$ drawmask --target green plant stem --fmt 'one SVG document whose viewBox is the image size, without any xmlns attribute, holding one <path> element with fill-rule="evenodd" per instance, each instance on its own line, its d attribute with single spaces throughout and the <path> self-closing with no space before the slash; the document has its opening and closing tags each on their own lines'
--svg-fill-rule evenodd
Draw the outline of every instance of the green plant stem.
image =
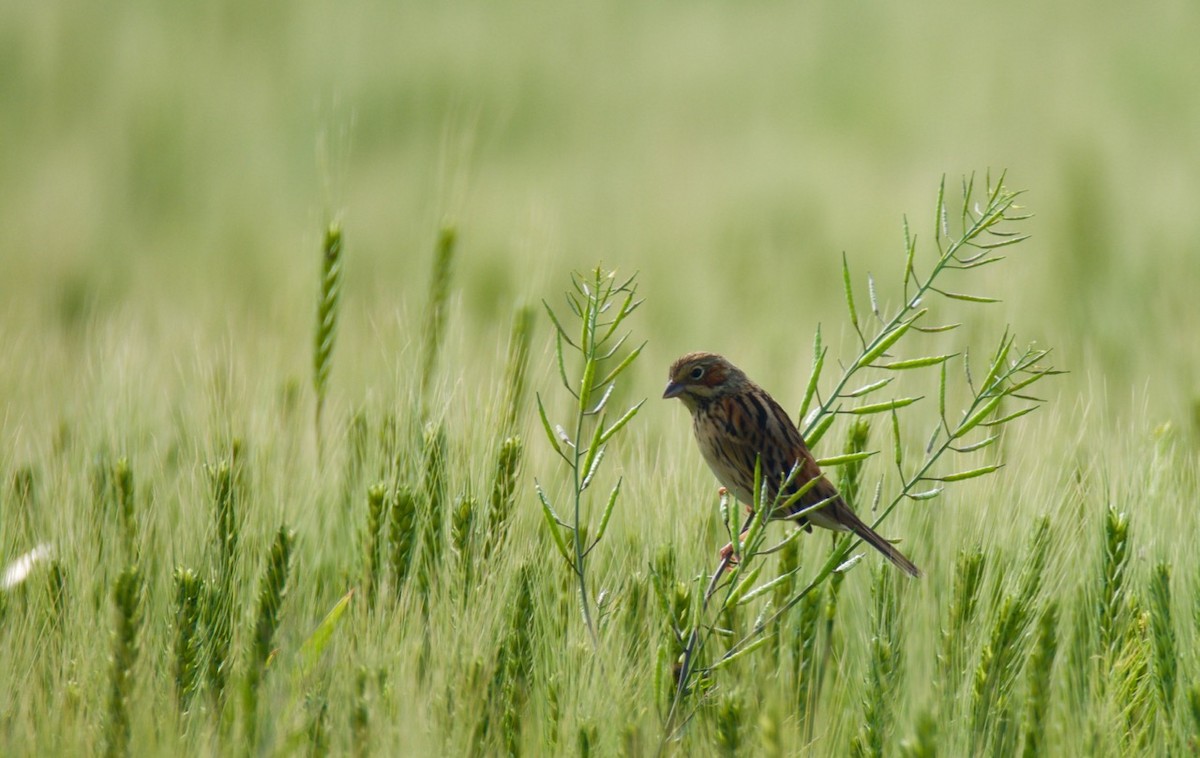
<svg viewBox="0 0 1200 758">
<path fill-rule="evenodd" d="M 576 573 L 580 593 L 582 614 L 594 648 L 598 648 L 599 642 L 591 611 L 585 572 L 586 549 L 583 541 L 587 538 L 582 529 L 582 496 L 583 478 L 587 472 L 581 473 L 582 458 L 580 445 L 583 439 L 587 398 L 583 387 L 579 401 L 580 411 L 576 414 L 575 443 L 572 447 L 573 460 L 572 469 L 574 488 L 574 527 L 572 531 Z M 600 291 L 598 286 L 593 299 L 594 305 L 589 304 L 586 314 L 584 335 L 592 338 L 581 342 L 580 348 L 584 351 L 586 363 L 593 363 L 596 359 L 596 327 L 600 306 Z M 599 283 L 599 271 L 597 270 L 597 286 Z"/>
<path fill-rule="evenodd" d="M 668 715 L 665 729 L 656 754 L 661 756 L 667 742 L 674 737 L 674 732 L 683 725 L 675 723 L 679 707 L 686 692 L 688 683 L 692 674 L 694 659 L 700 640 L 700 625 L 695 625 L 691 630 L 683 651 L 675 692 Z M 723 557 L 710 579 L 701 601 L 699 617 L 703 619 L 707 609 L 720 584 L 720 580 L 731 564 L 732 554 Z M 741 531 L 748 529 L 754 517 L 749 515 Z M 731 592 L 734 583 L 730 582 Z"/>
<path fill-rule="evenodd" d="M 884 340 L 892 334 L 917 307 L 931 290 L 937 291 L 932 286 L 937 277 L 955 260 L 958 252 L 1003 217 L 1002 213 L 1011 207 L 1018 193 L 1007 193 L 998 204 L 994 200 L 980 217 L 960 237 L 947 247 L 923 283 L 918 283 L 917 292 L 904 305 L 880 330 L 869 344 L 864 345 L 861 355 L 866 356 L 877 350 Z M 850 365 L 834 388 L 829 400 L 820 404 L 819 410 L 801 432 L 810 445 L 815 441 L 810 439 L 822 417 L 840 412 L 841 406 L 833 407 L 852 377 L 868 364 L 861 364 L 861 358 Z M 944 179 L 942 189 L 939 193 L 939 218 L 944 210 L 942 199 L 944 192 Z M 922 315 L 922 310 L 912 317 L 914 321 Z M 939 250 L 941 250 L 941 234 L 937 237 Z M 998 189 L 1003 181 L 1003 174 L 997 184 Z"/>
<path fill-rule="evenodd" d="M 644 401 L 635 404 L 615 421 L 607 425 L 605 409 L 618 376 L 638 357 L 645 343 L 629 352 L 615 367 L 605 373 L 601 366 L 614 357 L 629 335 L 622 335 L 611 348 L 604 348 L 621 324 L 641 303 L 635 300 L 634 276 L 617 286 L 612 273 L 606 274 L 597 266 L 586 281 L 579 273 L 572 276 L 573 293 L 567 292 L 568 307 L 581 322 L 579 334 L 573 339 L 548 303 L 543 304 L 556 329 L 556 355 L 561 383 L 575 401 L 574 439 L 560 426 L 553 429 L 539 394 L 538 408 L 544 430 L 552 447 L 571 469 L 572 493 L 572 516 L 569 524 L 558 517 L 544 492 L 535 480 L 545 519 L 555 546 L 574 574 L 579 589 L 581 610 L 594 651 L 600 645 L 597 624 L 587 580 L 586 561 L 589 553 L 603 537 L 619 493 L 621 480 L 613 487 L 595 535 L 587 532 L 583 510 L 583 492 L 590 486 L 604 455 L 607 442 L 635 416 Z M 564 343 L 580 353 L 584 363 L 577 392 L 568 376 L 563 356 Z M 590 435 L 584 438 L 587 417 L 596 417 Z M 609 321 L 601 323 L 599 317 L 617 303 Z M 565 528 L 571 532 L 571 545 L 569 549 L 560 531 Z M 564 445 L 571 449 L 569 454 L 562 449 Z"/>
<path fill-rule="evenodd" d="M 582 506 L 582 477 L 586 474 L 581 474 L 582 457 L 579 442 L 583 439 L 585 414 L 581 411 L 576 418 L 575 439 L 576 443 L 572 448 L 573 460 L 572 467 L 574 498 L 574 514 L 572 534 L 572 540 L 575 559 L 574 566 L 580 594 L 582 615 L 594 649 L 599 647 L 599 639 L 592 616 L 585 571 L 586 549 L 584 542 L 587 536 L 581 527 L 583 523 Z M 589 309 L 590 331 L 594 335 L 595 325 L 595 309 Z"/>
<path fill-rule="evenodd" d="M 586 627 L 594 647 L 598 647 L 599 641 L 592 617 L 584 567 L 586 556 L 583 542 L 585 537 L 581 528 L 582 520 L 582 504 L 581 479 L 579 465 L 581 461 L 577 446 L 574 451 L 574 459 L 573 473 L 575 489 L 574 504 L 574 521 L 575 527 L 572 531 L 575 560 L 575 573 L 577 577 L 581 600 L 581 607 Z M 582 430 L 582 415 L 580 415 L 577 430 L 576 440 L 580 439 L 580 434 Z"/>
</svg>

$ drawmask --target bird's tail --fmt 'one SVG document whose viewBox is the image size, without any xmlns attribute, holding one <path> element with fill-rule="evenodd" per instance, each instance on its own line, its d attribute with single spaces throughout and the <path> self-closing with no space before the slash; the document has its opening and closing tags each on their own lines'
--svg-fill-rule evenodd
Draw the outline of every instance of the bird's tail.
<svg viewBox="0 0 1200 758">
<path fill-rule="evenodd" d="M 865 523 L 843 502 L 839 501 L 832 504 L 836 519 L 843 525 L 885 556 L 890 561 L 899 568 L 912 577 L 919 577 L 923 574 L 918 567 L 914 564 L 894 546 Z"/>
</svg>

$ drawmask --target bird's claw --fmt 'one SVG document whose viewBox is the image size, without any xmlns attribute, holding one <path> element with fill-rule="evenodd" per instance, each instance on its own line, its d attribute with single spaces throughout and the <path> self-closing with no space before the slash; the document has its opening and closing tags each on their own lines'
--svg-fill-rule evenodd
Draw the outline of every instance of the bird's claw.
<svg viewBox="0 0 1200 758">
<path fill-rule="evenodd" d="M 734 552 L 734 547 L 732 543 L 730 543 L 720 549 L 720 555 L 723 561 L 726 562 L 726 570 L 732 570 L 739 562 L 739 558 Z"/>
</svg>

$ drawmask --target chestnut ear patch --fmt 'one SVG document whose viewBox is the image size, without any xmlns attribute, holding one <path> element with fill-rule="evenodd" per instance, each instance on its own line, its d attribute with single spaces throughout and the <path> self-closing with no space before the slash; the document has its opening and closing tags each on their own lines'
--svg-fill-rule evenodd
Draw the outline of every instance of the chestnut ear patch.
<svg viewBox="0 0 1200 758">
<path fill-rule="evenodd" d="M 705 372 L 702 383 L 707 386 L 714 387 L 719 385 L 726 381 L 727 375 L 725 367 L 718 363 L 709 366 Z"/>
</svg>

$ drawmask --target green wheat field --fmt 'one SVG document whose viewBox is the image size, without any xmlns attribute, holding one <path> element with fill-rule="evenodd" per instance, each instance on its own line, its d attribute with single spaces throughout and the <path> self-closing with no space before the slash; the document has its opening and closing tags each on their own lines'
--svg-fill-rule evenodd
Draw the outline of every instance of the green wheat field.
<svg viewBox="0 0 1200 758">
<path fill-rule="evenodd" d="M 1079 2 L 880 4 L 748 2 L 149 3 L 83 5 L 17 0 L 0 4 L 0 720 L 0 755 L 412 755 L 749 756 L 1198 755 L 1200 750 L 1200 193 L 1199 5 L 1173 0 L 1141 10 Z M 693 441 L 687 410 L 661 398 L 671 360 L 694 349 L 725 353 L 793 413 L 832 480 L 925 574 L 910 581 L 863 544 L 753 519 L 737 565 L 721 572 L 719 550 L 739 532 L 746 505 L 722 501 Z"/>
</svg>

